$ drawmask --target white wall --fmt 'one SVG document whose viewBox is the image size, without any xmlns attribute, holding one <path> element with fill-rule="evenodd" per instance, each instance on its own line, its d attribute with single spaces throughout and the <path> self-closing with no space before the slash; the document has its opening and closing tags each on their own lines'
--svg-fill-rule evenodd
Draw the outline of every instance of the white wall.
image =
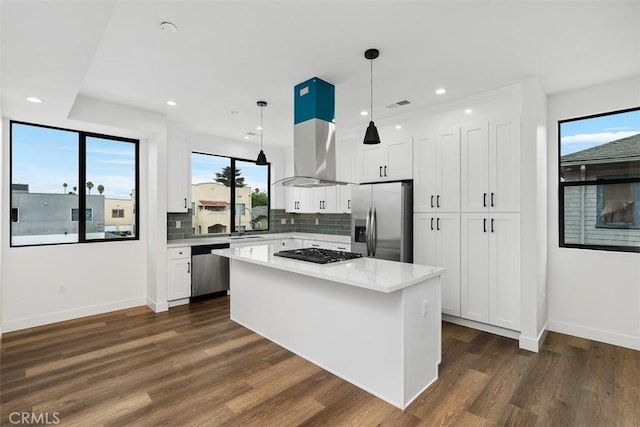
<svg viewBox="0 0 640 427">
<path fill-rule="evenodd" d="M 560 120 L 640 106 L 640 75 L 632 78 L 548 97 L 548 216 L 549 220 L 548 233 L 549 329 L 555 331 L 623 346 L 640 350 L 640 253 L 629 253 L 559 248 L 558 222 L 558 146 L 557 123 Z"/>
</svg>

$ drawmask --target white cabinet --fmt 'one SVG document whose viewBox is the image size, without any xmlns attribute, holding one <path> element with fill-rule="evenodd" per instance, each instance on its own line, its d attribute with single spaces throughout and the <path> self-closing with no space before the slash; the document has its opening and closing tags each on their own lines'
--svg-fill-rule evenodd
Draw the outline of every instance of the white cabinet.
<svg viewBox="0 0 640 427">
<path fill-rule="evenodd" d="M 353 155 L 344 155 L 337 158 L 337 180 L 345 182 L 354 182 L 355 159 Z M 336 213 L 351 213 L 351 184 L 339 185 L 336 189 Z"/>
<path fill-rule="evenodd" d="M 441 275 L 441 304 L 443 313 L 455 316 L 460 316 L 460 213 L 415 213 L 414 218 L 414 263 L 433 266 L 443 267 L 447 270 Z"/>
<path fill-rule="evenodd" d="M 460 210 L 460 132 L 459 127 L 417 137 L 414 144 L 414 212 L 456 212 Z"/>
<path fill-rule="evenodd" d="M 506 118 L 463 128 L 462 132 L 461 155 L 461 211 L 466 212 L 485 212 L 489 211 L 504 212 L 520 212 L 520 161 L 519 118 Z"/>
<path fill-rule="evenodd" d="M 513 330 L 520 330 L 520 222 L 518 213 L 462 213 L 461 221 L 461 317 Z"/>
<path fill-rule="evenodd" d="M 329 186 L 325 187 L 317 187 L 312 189 L 313 195 L 313 211 L 320 213 L 335 213 L 337 208 L 337 190 L 336 186 Z"/>
<path fill-rule="evenodd" d="M 188 143 L 188 137 L 189 131 L 183 127 L 173 126 L 169 126 L 167 130 L 168 153 L 167 160 L 167 174 L 168 178 L 167 189 L 167 211 L 176 213 L 181 212 L 187 212 L 191 204 L 191 176 L 190 151 Z"/>
<path fill-rule="evenodd" d="M 362 149 L 361 154 L 362 165 L 360 182 L 378 182 L 400 180 L 413 178 L 412 162 L 413 150 L 413 144 L 411 139 L 404 139 L 404 140 L 388 142 L 373 146 L 368 146 Z"/>
<path fill-rule="evenodd" d="M 315 212 L 314 207 L 314 192 L 312 188 L 287 187 L 285 188 L 286 206 L 286 212 L 295 213 L 304 213 Z"/>
<path fill-rule="evenodd" d="M 191 247 L 177 247 L 168 249 L 168 285 L 167 300 L 169 301 L 187 298 L 191 296 Z"/>
</svg>

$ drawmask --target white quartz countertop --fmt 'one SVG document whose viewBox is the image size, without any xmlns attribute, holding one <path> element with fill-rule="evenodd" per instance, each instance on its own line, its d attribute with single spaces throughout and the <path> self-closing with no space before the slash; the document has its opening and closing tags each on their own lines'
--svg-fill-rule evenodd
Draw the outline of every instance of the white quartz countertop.
<svg viewBox="0 0 640 427">
<path fill-rule="evenodd" d="M 340 243 L 351 243 L 351 237 L 342 235 L 319 234 L 311 233 L 266 233 L 262 234 L 248 234 L 240 236 L 231 236 L 207 237 L 173 240 L 167 241 L 167 247 L 179 247 L 205 245 L 224 243 L 241 243 L 254 242 L 257 244 L 270 241 L 284 239 L 294 239 L 313 240 Z"/>
<path fill-rule="evenodd" d="M 268 243 L 260 244 L 235 248 L 213 250 L 212 253 L 232 259 L 267 266 L 272 268 L 309 276 L 344 284 L 368 289 L 380 292 L 389 293 L 403 289 L 433 277 L 437 277 L 444 272 L 444 268 L 369 258 L 364 257 L 346 261 L 324 264 L 318 264 L 275 256 L 274 253 L 280 249 L 276 246 Z"/>
</svg>

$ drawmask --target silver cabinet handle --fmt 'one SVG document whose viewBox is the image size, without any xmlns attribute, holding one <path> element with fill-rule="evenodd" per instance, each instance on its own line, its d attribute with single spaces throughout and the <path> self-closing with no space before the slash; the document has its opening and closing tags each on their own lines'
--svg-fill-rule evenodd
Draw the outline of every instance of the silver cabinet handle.
<svg viewBox="0 0 640 427">
<path fill-rule="evenodd" d="M 387 166 L 384 166 L 384 175 L 386 178 L 387 174 Z"/>
<path fill-rule="evenodd" d="M 187 206 L 187 198 L 184 198 L 184 207 L 186 210 Z"/>
<path fill-rule="evenodd" d="M 433 230 L 434 230 L 434 228 L 433 223 L 434 219 L 432 216 L 430 223 L 431 221 L 430 229 Z"/>
<path fill-rule="evenodd" d="M 379 169 L 379 177 L 380 177 L 384 176 L 382 174 L 382 166 L 380 166 Z"/>
<path fill-rule="evenodd" d="M 486 207 L 487 206 L 486 201 L 487 193 L 483 193 L 483 207 Z"/>
<path fill-rule="evenodd" d="M 439 204 L 440 199 L 440 195 L 437 195 L 436 200 L 436 205 L 439 209 L 440 206 L 440 202 Z"/>
<path fill-rule="evenodd" d="M 486 234 L 487 230 L 486 227 L 487 223 L 487 219 L 485 218 L 483 218 L 483 232 L 485 232 Z"/>
<path fill-rule="evenodd" d="M 431 195 L 431 208 L 435 207 L 434 206 L 434 195 Z"/>
<path fill-rule="evenodd" d="M 437 218 L 437 222 L 436 223 L 437 225 L 436 228 L 438 232 L 440 229 L 439 225 L 440 219 L 441 218 Z"/>
<path fill-rule="evenodd" d="M 189 262 L 187 263 L 188 267 L 187 273 L 189 273 L 190 275 L 191 270 L 190 272 L 191 267 L 191 263 Z"/>
<path fill-rule="evenodd" d="M 491 233 L 494 233 L 494 220 L 492 217 L 491 222 Z"/>
<path fill-rule="evenodd" d="M 490 199 L 490 206 L 493 207 L 494 207 L 494 194 L 495 193 L 491 192 Z"/>
</svg>

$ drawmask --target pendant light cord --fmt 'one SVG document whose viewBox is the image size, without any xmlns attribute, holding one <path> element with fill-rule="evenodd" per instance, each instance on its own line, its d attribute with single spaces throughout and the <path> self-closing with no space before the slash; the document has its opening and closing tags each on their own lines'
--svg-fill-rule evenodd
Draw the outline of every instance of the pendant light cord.
<svg viewBox="0 0 640 427">
<path fill-rule="evenodd" d="M 373 120 L 373 109 L 372 104 L 373 106 L 373 59 L 370 59 L 370 118 L 372 122 Z"/>
<path fill-rule="evenodd" d="M 263 108 L 265 108 L 261 106 L 260 108 L 261 116 L 260 126 L 261 134 L 261 145 L 260 147 L 262 151 L 263 147 Z"/>
</svg>

